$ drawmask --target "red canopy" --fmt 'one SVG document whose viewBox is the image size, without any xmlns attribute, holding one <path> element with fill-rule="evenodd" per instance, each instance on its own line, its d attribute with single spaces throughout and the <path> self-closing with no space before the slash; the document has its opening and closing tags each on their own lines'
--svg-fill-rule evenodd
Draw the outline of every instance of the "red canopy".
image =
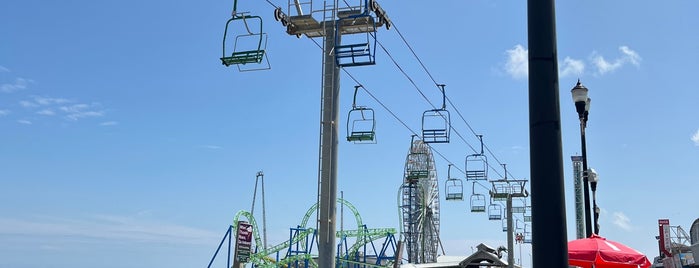
<svg viewBox="0 0 699 268">
<path fill-rule="evenodd" d="M 647 268 L 652 265 L 645 255 L 629 247 L 617 242 L 612 241 L 594 234 L 588 238 L 575 240 L 568 242 L 569 264 L 572 265 L 587 268 L 595 267 L 596 268 L 629 268 L 636 267 Z"/>
</svg>

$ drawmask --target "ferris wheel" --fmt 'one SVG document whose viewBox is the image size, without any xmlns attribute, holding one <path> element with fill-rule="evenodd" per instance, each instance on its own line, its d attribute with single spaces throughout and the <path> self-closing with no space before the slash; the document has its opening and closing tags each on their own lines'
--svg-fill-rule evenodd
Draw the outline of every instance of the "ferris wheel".
<svg viewBox="0 0 699 268">
<path fill-rule="evenodd" d="M 409 263 L 429 263 L 436 262 L 439 243 L 439 190 L 434 161 L 430 147 L 422 141 L 413 137 L 410 149 L 406 159 L 404 178 L 401 188 L 401 202 L 400 206 L 402 219 L 402 234 L 406 248 Z"/>
</svg>

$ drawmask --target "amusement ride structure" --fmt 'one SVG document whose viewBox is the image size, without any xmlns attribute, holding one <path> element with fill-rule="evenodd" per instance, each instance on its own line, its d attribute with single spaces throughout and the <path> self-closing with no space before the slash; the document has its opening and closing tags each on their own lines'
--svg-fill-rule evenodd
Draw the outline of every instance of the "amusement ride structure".
<svg viewBox="0 0 699 268">
<path fill-rule="evenodd" d="M 409 263 L 425 263 L 436 262 L 439 244 L 439 218 L 440 213 L 439 206 L 439 186 L 433 156 L 429 146 L 421 140 L 412 138 L 410 149 L 406 159 L 404 178 L 401 188 L 402 196 L 400 207 L 402 218 L 402 235 L 406 245 L 406 252 Z"/>
<path fill-rule="evenodd" d="M 257 173 L 255 191 L 257 196 L 257 182 L 262 181 L 262 212 L 263 218 L 262 239 L 254 216 L 255 198 L 250 212 L 240 211 L 235 216 L 209 265 L 213 264 L 225 242 L 228 241 L 228 258 L 225 264 L 230 267 L 231 253 L 235 254 L 233 267 L 237 268 L 247 262 L 257 267 L 396 267 L 405 260 L 415 264 L 436 262 L 440 247 L 440 186 L 431 144 L 449 143 L 452 127 L 444 84 L 438 83 L 430 76 L 441 93 L 441 106 L 433 106 L 422 114 L 420 135 L 413 131 L 398 198 L 398 208 L 401 227 L 399 232 L 392 228 L 371 229 L 365 225 L 355 207 L 347 201 L 337 197 L 337 179 L 339 112 L 340 70 L 350 67 L 375 65 L 377 43 L 388 53 L 377 40 L 377 30 L 383 27 L 390 29 L 393 23 L 376 0 L 361 0 L 343 1 L 346 7 L 340 7 L 339 0 L 318 1 L 308 0 L 288 0 L 286 10 L 268 1 L 274 8 L 274 17 L 285 29 L 287 34 L 298 37 L 306 36 L 323 50 L 319 165 L 318 176 L 318 201 L 307 212 L 298 226 L 290 228 L 289 240 L 273 246 L 267 245 L 264 200 L 264 178 L 262 172 Z M 489 181 L 488 173 L 489 165 L 483 149 L 482 135 L 476 135 L 481 143 L 481 151 L 466 156 L 464 173 L 467 181 L 471 182 L 470 211 L 474 213 L 487 213 L 489 220 L 501 221 L 510 241 L 515 231 L 520 244 L 531 242 L 531 232 L 526 223 L 531 222 L 531 211 L 524 200 L 522 207 L 511 205 L 513 198 L 526 197 L 523 180 L 507 180 L 507 170 L 504 180 Z M 238 0 L 234 0 L 233 10 L 224 30 L 222 64 L 226 66 L 234 65 L 241 71 L 268 69 L 267 36 L 263 31 L 262 17 L 237 11 Z M 356 143 L 376 143 L 376 121 L 373 109 L 358 104 L 357 97 L 360 89 L 366 92 L 386 109 L 367 89 L 352 77 L 358 85 L 354 86 L 354 97 L 346 122 L 346 141 Z M 451 161 L 444 186 L 446 201 L 464 201 L 463 180 L 451 176 Z M 357 229 L 336 231 L 336 205 L 348 208 L 355 217 Z M 476 191 L 477 186 L 488 189 L 483 183 L 494 183 L 488 195 Z M 305 225 L 314 213 L 317 226 L 309 227 Z M 523 225 L 518 218 L 513 225 L 513 212 L 524 216 Z M 313 38 L 323 38 L 319 45 Z M 502 203 L 506 201 L 509 205 L 503 209 Z M 384 241 L 377 247 L 374 241 Z M 522 187 L 511 187 L 512 182 Z M 405 247 L 405 258 L 400 254 Z M 468 144 L 457 131 L 458 137 Z M 503 183 L 502 189 L 495 186 Z"/>
</svg>

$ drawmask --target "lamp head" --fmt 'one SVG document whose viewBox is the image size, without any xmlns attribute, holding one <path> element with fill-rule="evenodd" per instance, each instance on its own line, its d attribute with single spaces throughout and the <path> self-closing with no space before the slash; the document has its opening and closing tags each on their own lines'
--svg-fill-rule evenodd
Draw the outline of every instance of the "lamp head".
<svg viewBox="0 0 699 268">
<path fill-rule="evenodd" d="M 578 113 L 581 120 L 584 116 L 585 111 L 589 111 L 589 106 L 588 89 L 581 83 L 579 79 L 576 85 L 571 91 L 572 97 L 575 104 L 577 113 Z"/>
<path fill-rule="evenodd" d="M 590 182 L 597 183 L 599 179 L 598 176 L 597 172 L 593 169 L 592 168 L 588 169 L 588 173 L 589 179 Z"/>
</svg>

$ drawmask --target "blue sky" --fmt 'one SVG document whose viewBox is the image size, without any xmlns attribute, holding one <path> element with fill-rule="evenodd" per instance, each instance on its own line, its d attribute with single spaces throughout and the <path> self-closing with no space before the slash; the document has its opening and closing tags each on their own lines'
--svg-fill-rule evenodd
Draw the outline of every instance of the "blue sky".
<svg viewBox="0 0 699 268">
<path fill-rule="evenodd" d="M 263 17 L 271 70 L 244 73 L 220 64 L 222 33 L 233 4 L 229 1 L 5 1 L 0 9 L 0 228 L 0 267 L 193 267 L 206 265 L 236 211 L 250 209 L 256 171 L 265 171 L 269 244 L 281 243 L 316 199 L 321 61 L 320 49 L 308 39 L 289 36 L 273 17 L 273 7 L 265 1 L 240 1 L 238 8 Z M 569 241 L 575 237 L 570 156 L 580 152 L 579 125 L 569 91 L 579 77 L 589 89 L 592 102 L 587 132 L 588 164 L 599 172 L 598 204 L 601 208 L 601 235 L 636 248 L 651 258 L 657 254 L 657 219 L 663 218 L 687 228 L 698 215 L 695 210 L 699 153 L 699 123 L 695 106 L 699 96 L 694 78 L 699 67 L 698 1 L 662 1 L 558 1 L 557 12 L 559 75 Z M 464 158 L 479 142 L 454 111 L 458 109 L 475 132 L 483 134 L 486 145 L 516 179 L 529 178 L 526 1 L 434 1 L 424 5 L 394 1 L 380 2 L 396 26 L 378 33 L 379 40 L 430 101 L 438 103 L 441 95 L 395 30 L 400 30 L 437 82 L 446 84 L 446 92 L 452 102 L 452 125 L 464 138 L 452 137 L 452 143 L 433 146 L 445 157 L 436 159 L 441 188 L 450 162 L 463 168 Z M 359 94 L 357 101 L 376 110 L 378 144 L 372 145 L 339 144 L 339 190 L 356 206 L 368 227 L 398 227 L 396 192 L 401 180 L 411 132 L 366 94 Z M 349 72 L 413 130 L 419 130 L 422 111 L 432 108 L 381 49 L 375 66 L 348 68 Z M 441 214 L 442 240 L 448 255 L 466 255 L 481 241 L 495 246 L 506 244 L 499 221 L 488 221 L 486 215 L 467 212 L 469 202 L 445 202 L 442 191 Z M 341 79 L 341 137 L 355 83 L 343 72 Z M 527 267 L 529 246 L 524 245 L 522 256 Z M 274 5 L 286 7 L 286 1 L 271 1 Z"/>
</svg>

